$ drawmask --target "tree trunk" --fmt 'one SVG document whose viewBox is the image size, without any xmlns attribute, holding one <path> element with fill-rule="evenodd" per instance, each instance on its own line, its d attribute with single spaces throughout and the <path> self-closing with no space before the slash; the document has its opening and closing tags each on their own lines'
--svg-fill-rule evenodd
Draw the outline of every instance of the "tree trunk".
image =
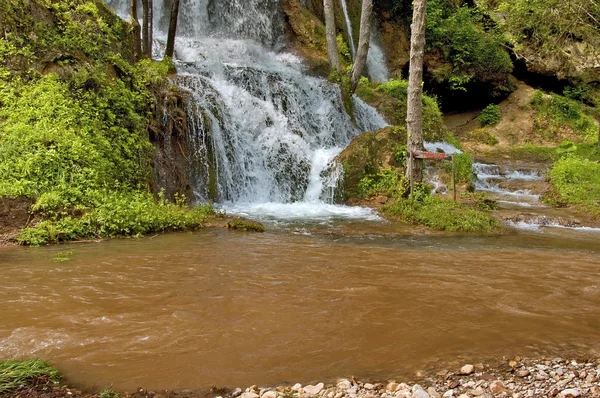
<svg viewBox="0 0 600 398">
<path fill-rule="evenodd" d="M 352 93 L 356 90 L 364 69 L 366 65 L 370 42 L 371 30 L 372 28 L 373 0 L 363 0 L 361 18 L 359 40 L 358 48 L 354 64 L 353 65 L 351 73 L 352 87 Z"/>
<path fill-rule="evenodd" d="M 153 49 L 153 0 L 148 0 L 148 39 L 147 56 L 152 59 Z"/>
<path fill-rule="evenodd" d="M 149 18 L 148 19 L 149 13 L 149 0 L 142 0 L 142 52 L 145 57 L 148 53 L 148 42 L 149 42 L 148 38 Z"/>
<path fill-rule="evenodd" d="M 340 72 L 340 64 L 337 46 L 336 31 L 335 18 L 332 0 L 323 0 L 326 26 L 326 30 L 327 48 L 331 69 L 333 71 Z"/>
<path fill-rule="evenodd" d="M 173 58 L 174 52 L 174 48 L 177 26 L 180 0 L 173 0 L 171 11 L 169 27 L 167 42 L 166 46 L 165 57 Z"/>
<path fill-rule="evenodd" d="M 408 150 L 406 175 L 413 187 L 415 183 L 421 183 L 423 179 L 423 167 L 422 160 L 413 158 L 412 154 L 416 151 L 423 151 L 423 109 L 422 100 L 423 90 L 422 86 L 423 80 L 423 68 L 425 41 L 426 19 L 426 0 L 414 0 L 413 19 L 411 30 L 411 42 L 410 59 L 407 107 L 407 129 L 408 139 L 407 152 Z"/>
<path fill-rule="evenodd" d="M 137 5 L 138 5 L 137 0 L 131 0 L 130 7 L 130 12 L 132 20 L 133 32 L 133 52 L 134 60 L 136 61 L 140 59 L 142 54 L 141 39 L 141 28 L 138 20 Z"/>
</svg>

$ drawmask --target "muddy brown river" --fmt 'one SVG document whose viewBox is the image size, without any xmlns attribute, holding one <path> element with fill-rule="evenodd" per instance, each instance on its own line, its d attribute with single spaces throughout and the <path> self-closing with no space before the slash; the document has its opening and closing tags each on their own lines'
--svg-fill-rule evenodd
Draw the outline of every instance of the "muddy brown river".
<svg viewBox="0 0 600 398">
<path fill-rule="evenodd" d="M 518 231 L 501 237 L 429 236 L 389 237 L 373 235 L 367 227 L 362 235 L 346 236 L 335 231 L 295 234 L 286 231 L 246 234 L 216 230 L 87 244 L 41 248 L 0 247 L 0 359 L 37 357 L 50 360 L 76 385 L 92 387 L 114 386 L 116 390 L 204 388 L 215 385 L 231 387 L 334 379 L 343 375 L 376 380 L 411 375 L 418 369 L 438 368 L 516 355 L 600 355 L 600 235 L 564 232 L 530 234 Z M 71 262 L 53 263 L 56 253 L 74 250 Z"/>
</svg>

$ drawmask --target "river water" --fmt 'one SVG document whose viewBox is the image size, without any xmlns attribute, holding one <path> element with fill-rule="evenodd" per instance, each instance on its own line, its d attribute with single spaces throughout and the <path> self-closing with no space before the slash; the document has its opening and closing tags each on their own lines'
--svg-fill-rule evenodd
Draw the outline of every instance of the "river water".
<svg viewBox="0 0 600 398">
<path fill-rule="evenodd" d="M 41 248 L 0 247 L 0 358 L 42 357 L 53 362 L 74 384 L 89 387 L 113 386 L 116 390 L 203 388 L 215 385 L 229 387 L 324 380 L 353 375 L 367 380 L 410 376 L 420 369 L 439 369 L 506 356 L 523 355 L 600 355 L 600 251 L 596 235 L 563 231 L 559 234 L 516 232 L 502 236 L 458 236 L 419 234 L 385 236 L 392 224 L 370 223 L 315 225 L 301 229 L 273 227 L 265 234 L 232 233 L 221 229 L 144 238 Z M 54 263 L 56 253 L 73 250 L 71 262 Z"/>
</svg>

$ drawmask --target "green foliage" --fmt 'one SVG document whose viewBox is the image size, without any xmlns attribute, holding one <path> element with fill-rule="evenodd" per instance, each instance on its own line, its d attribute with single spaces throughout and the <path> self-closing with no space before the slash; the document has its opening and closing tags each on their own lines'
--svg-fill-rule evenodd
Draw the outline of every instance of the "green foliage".
<svg viewBox="0 0 600 398">
<path fill-rule="evenodd" d="M 58 371 L 47 362 L 39 360 L 27 360 L 23 361 L 10 361 L 0 362 L 0 395 L 11 393 L 18 389 L 20 385 L 27 386 L 31 385 L 41 380 L 48 382 L 58 382 L 61 377 Z"/>
<path fill-rule="evenodd" d="M 478 8 L 471 8 L 467 6 L 457 6 L 448 0 L 429 0 L 428 5 L 427 32 L 427 43 L 429 51 L 436 51 L 451 63 L 451 67 L 432 71 L 437 80 L 447 82 L 451 90 L 466 90 L 466 85 L 473 80 L 485 81 L 498 79 L 498 76 L 504 76 L 512 71 L 513 67 L 509 54 L 504 48 L 505 39 L 500 31 L 486 22 L 483 12 Z"/>
<path fill-rule="evenodd" d="M 191 209 L 185 204 L 185 197 L 179 197 L 175 204 L 161 197 L 157 202 L 150 193 L 138 192 L 114 192 L 106 191 L 99 197 L 97 202 L 80 217 L 74 217 L 64 213 L 41 222 L 32 227 L 22 230 L 18 237 L 21 243 L 35 246 L 47 243 L 55 243 L 75 240 L 83 238 L 129 236 L 139 236 L 144 234 L 176 230 L 187 230 L 200 228 L 214 212 L 211 206 L 201 206 Z"/>
<path fill-rule="evenodd" d="M 580 102 L 555 94 L 545 94 L 537 89 L 531 100 L 531 106 L 539 112 L 536 118 L 536 125 L 539 132 L 547 138 L 554 138 L 562 128 L 569 128 L 579 134 L 584 142 L 589 143 L 597 142 L 599 132 L 599 128 L 592 117 L 587 114 L 587 109 Z"/>
<path fill-rule="evenodd" d="M 338 51 L 341 56 L 341 57 L 340 61 L 345 65 L 351 65 L 352 63 L 352 58 L 351 53 L 349 47 L 342 34 L 338 34 L 336 38 Z"/>
<path fill-rule="evenodd" d="M 487 213 L 470 207 L 429 195 L 425 195 L 418 198 L 400 199 L 391 205 L 385 206 L 382 210 L 386 215 L 401 218 L 409 222 L 417 224 L 422 224 L 428 227 L 436 230 L 458 232 L 492 232 L 499 227 L 497 220 L 492 217 Z"/>
<path fill-rule="evenodd" d="M 405 194 L 407 186 L 404 176 L 400 176 L 396 170 L 388 169 L 382 169 L 374 173 L 365 175 L 359 182 L 358 187 L 359 195 L 364 198 L 377 194 L 383 194 L 389 197 L 398 196 L 402 196 Z"/>
<path fill-rule="evenodd" d="M 501 114 L 500 107 L 497 105 L 491 104 L 486 107 L 478 117 L 479 122 L 482 127 L 489 126 L 493 126 L 499 123 L 501 119 Z"/>
<path fill-rule="evenodd" d="M 587 204 L 600 203 L 600 164 L 596 162 L 573 155 L 569 155 L 558 160 L 553 166 L 549 174 L 550 180 L 554 189 L 559 196 L 559 200 L 571 204 Z"/>
<path fill-rule="evenodd" d="M 442 115 L 436 99 L 427 95 L 423 95 L 423 132 L 425 140 L 434 142 L 443 140 L 446 133 Z M 398 100 L 398 111 L 400 115 L 399 120 L 406 120 L 407 110 L 408 81 L 400 79 L 392 79 L 378 86 L 378 90 Z"/>
<path fill-rule="evenodd" d="M 473 179 L 473 170 L 472 166 L 473 162 L 471 154 L 465 153 L 460 154 L 455 154 L 454 156 L 456 176 L 456 183 L 464 183 L 471 184 Z"/>
<path fill-rule="evenodd" d="M 265 230 L 264 226 L 261 223 L 249 220 L 243 220 L 236 220 L 230 221 L 227 225 L 228 229 L 249 232 L 264 232 Z"/>
<path fill-rule="evenodd" d="M 120 395 L 112 390 L 112 388 L 108 388 L 103 390 L 99 393 L 99 398 L 120 398 Z"/>
<path fill-rule="evenodd" d="M 498 139 L 495 135 L 491 134 L 487 128 L 480 128 L 472 131 L 468 133 L 468 139 L 475 142 L 484 144 L 492 146 L 498 144 Z"/>
</svg>

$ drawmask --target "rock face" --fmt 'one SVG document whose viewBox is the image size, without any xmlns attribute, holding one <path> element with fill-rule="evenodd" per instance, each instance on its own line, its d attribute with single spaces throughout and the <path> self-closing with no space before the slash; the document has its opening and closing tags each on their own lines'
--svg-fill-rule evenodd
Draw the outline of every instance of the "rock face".
<svg viewBox="0 0 600 398">
<path fill-rule="evenodd" d="M 402 128 L 387 127 L 376 132 L 370 132 L 364 133 L 354 139 L 350 144 L 338 157 L 338 159 L 344 167 L 344 198 L 347 203 L 356 203 L 359 199 L 359 182 L 366 175 L 377 172 L 379 168 L 394 168 L 403 166 L 398 163 L 395 155 L 399 147 L 406 144 L 406 133 Z"/>
</svg>

